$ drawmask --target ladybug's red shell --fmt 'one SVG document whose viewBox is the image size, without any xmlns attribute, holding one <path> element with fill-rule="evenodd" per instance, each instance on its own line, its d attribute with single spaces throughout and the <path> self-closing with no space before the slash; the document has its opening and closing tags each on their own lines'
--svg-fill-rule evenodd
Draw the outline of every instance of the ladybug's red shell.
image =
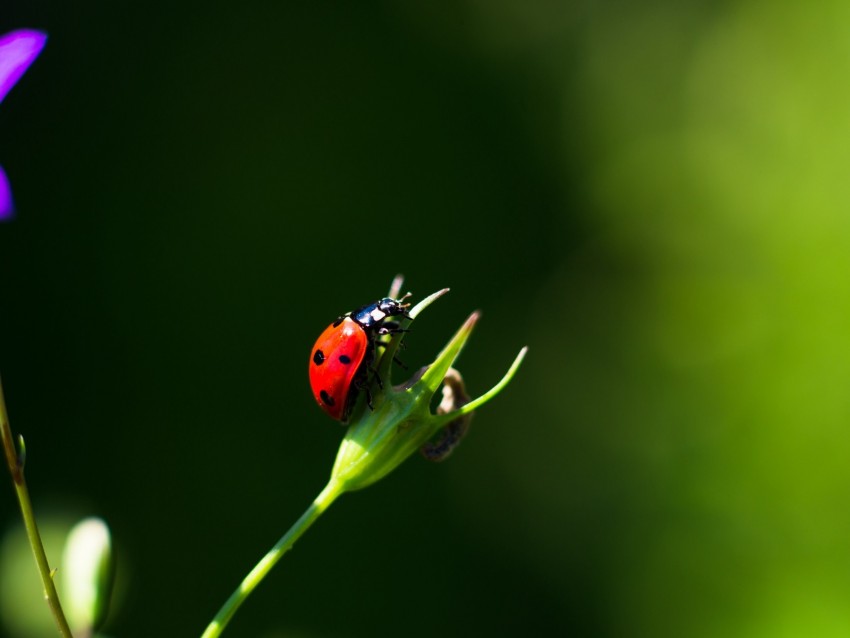
<svg viewBox="0 0 850 638">
<path fill-rule="evenodd" d="M 368 337 L 363 327 L 348 316 L 341 321 L 330 325 L 320 336 L 314 346 L 309 367 L 309 374 L 312 390 L 318 404 L 335 420 L 345 421 L 349 398 L 352 396 L 351 387 L 365 357 L 369 343 Z"/>
<path fill-rule="evenodd" d="M 309 366 L 309 376 L 313 393 L 319 406 L 333 418 L 344 423 L 347 419 L 360 389 L 365 389 L 367 405 L 372 406 L 366 379 L 369 368 L 375 357 L 375 352 L 381 337 L 403 331 L 397 322 L 387 320 L 392 317 L 410 318 L 407 309 L 409 305 L 388 297 L 363 306 L 339 319 L 328 327 L 320 336 L 313 348 Z M 374 376 L 380 384 L 376 371 Z"/>
</svg>

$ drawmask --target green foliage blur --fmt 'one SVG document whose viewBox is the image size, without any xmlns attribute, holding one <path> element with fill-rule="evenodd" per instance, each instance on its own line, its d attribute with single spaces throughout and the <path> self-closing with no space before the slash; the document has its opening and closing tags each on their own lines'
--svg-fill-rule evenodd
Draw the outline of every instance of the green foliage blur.
<svg viewBox="0 0 850 638">
<path fill-rule="evenodd" d="M 110 636 L 197 636 L 246 572 L 305 509 L 326 481 L 343 430 L 316 408 L 307 383 L 308 352 L 319 333 L 337 315 L 383 295 L 397 271 L 417 300 L 445 285 L 453 289 L 417 321 L 402 358 L 412 370 L 429 361 L 470 311 L 481 307 L 484 316 L 458 364 L 473 395 L 493 385 L 525 343 L 531 352 L 511 386 L 476 415 L 468 438 L 445 465 L 412 458 L 387 479 L 334 505 L 244 605 L 225 635 L 277 637 L 469 636 L 704 637 L 829 637 L 850 635 L 850 391 L 850 4 L 836 0 L 691 2 L 651 1 L 364 3 L 77 3 L 9 1 L 0 28 L 41 27 L 51 35 L 43 54 L 0 107 L 0 159 L 12 182 L 19 213 L 0 229 L 0 366 L 13 428 L 27 437 L 29 483 L 37 512 L 48 522 L 95 514 L 109 521 L 118 555 L 118 589 L 105 631 Z M 0 497 L 0 524 L 12 536 L 19 519 L 11 485 Z M 42 608 L 40 590 L 21 575 L 10 580 Z"/>
</svg>

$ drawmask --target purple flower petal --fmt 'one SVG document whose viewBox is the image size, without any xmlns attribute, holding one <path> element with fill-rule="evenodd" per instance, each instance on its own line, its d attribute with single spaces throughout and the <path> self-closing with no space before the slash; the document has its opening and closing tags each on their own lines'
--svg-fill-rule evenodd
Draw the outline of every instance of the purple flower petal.
<svg viewBox="0 0 850 638">
<path fill-rule="evenodd" d="M 11 218 L 14 212 L 9 182 L 4 170 L 0 166 L 0 221 L 4 221 Z"/>
<path fill-rule="evenodd" d="M 45 44 L 47 36 L 40 31 L 23 29 L 10 32 L 0 37 L 0 102 L 39 54 Z"/>
</svg>

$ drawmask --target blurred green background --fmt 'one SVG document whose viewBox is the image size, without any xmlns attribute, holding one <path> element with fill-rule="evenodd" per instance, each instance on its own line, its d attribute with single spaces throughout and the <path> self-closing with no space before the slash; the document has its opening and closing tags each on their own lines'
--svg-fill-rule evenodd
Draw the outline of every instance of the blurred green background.
<svg viewBox="0 0 850 638">
<path fill-rule="evenodd" d="M 479 412 L 465 444 L 442 466 L 413 458 L 385 480 L 334 505 L 250 598 L 225 635 L 276 637 L 551 635 L 602 637 L 829 637 L 850 635 L 850 283 L 850 4 L 844 1 L 590 2 L 274 3 L 13 2 L 0 12 L 0 32 L 27 26 L 50 32 L 45 51 L 0 107 L 0 160 L 10 176 L 20 213 L 0 230 L 0 365 L 13 429 L 27 436 L 29 485 L 46 531 L 88 513 L 105 517 L 118 550 L 118 591 L 106 630 L 110 636 L 196 636 L 251 566 L 296 519 L 325 483 L 342 433 L 313 403 L 306 377 L 309 347 L 331 318 L 384 294 L 397 271 L 418 299 L 445 285 L 453 290 L 418 320 L 403 358 L 413 369 L 429 361 L 472 309 L 483 309 L 483 319 L 458 364 L 473 394 L 490 387 L 525 343 L 530 355 L 509 389 Z M 37 585 L 9 572 L 19 551 L 6 544 L 2 614 L 6 632 L 27 610 L 12 595 L 22 592 L 53 634 Z M 3 528 L 14 531 L 19 519 L 11 485 L 0 500 Z"/>
</svg>

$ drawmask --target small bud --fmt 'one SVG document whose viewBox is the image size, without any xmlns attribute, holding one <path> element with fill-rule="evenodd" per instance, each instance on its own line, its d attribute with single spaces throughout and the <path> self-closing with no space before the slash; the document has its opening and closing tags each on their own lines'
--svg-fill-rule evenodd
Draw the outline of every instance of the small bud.
<svg viewBox="0 0 850 638">
<path fill-rule="evenodd" d="M 106 523 L 100 519 L 91 517 L 84 519 L 74 526 L 68 535 L 63 553 L 60 575 L 62 591 L 61 600 L 69 623 L 75 632 L 88 633 L 97 628 L 104 618 L 108 608 L 112 585 L 113 567 L 110 533 Z"/>
</svg>

